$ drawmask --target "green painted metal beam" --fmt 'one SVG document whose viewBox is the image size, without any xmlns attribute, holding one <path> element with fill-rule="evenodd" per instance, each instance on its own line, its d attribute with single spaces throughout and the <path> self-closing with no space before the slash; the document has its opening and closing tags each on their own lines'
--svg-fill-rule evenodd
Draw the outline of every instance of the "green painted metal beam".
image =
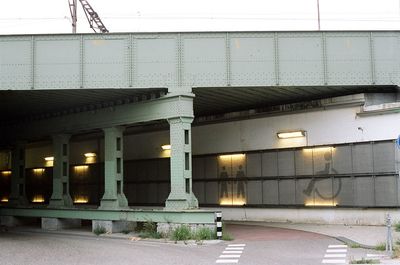
<svg viewBox="0 0 400 265">
<path fill-rule="evenodd" d="M 127 221 L 144 222 L 149 221 L 167 223 L 208 224 L 215 224 L 215 212 L 211 211 L 199 210 L 171 211 L 157 210 L 136 210 L 131 209 L 123 210 L 110 210 L 88 209 L 66 209 L 68 208 L 61 209 L 39 208 L 0 208 L 0 216 L 30 217 L 58 218 L 92 220 Z"/>
<path fill-rule="evenodd" d="M 93 130 L 111 127 L 129 125 L 137 123 L 158 120 L 162 120 L 183 117 L 194 118 L 193 105 L 193 100 L 194 94 L 188 93 L 177 94 L 171 93 L 161 98 L 142 102 L 115 106 L 107 108 L 66 115 L 52 118 L 35 121 L 20 123 L 2 128 L 2 132 L 9 140 L 22 139 L 33 139 L 56 134 L 67 133 L 71 134 Z"/>
</svg>

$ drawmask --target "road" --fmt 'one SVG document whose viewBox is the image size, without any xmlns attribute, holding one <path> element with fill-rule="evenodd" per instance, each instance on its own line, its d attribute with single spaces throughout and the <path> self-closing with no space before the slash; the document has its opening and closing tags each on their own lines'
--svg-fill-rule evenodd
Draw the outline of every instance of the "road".
<svg viewBox="0 0 400 265">
<path fill-rule="evenodd" d="M 342 243 L 336 240 L 322 235 L 294 230 L 256 226 L 236 225 L 231 225 L 227 228 L 236 240 L 210 245 L 188 245 L 143 241 L 133 241 L 125 239 L 114 239 L 99 237 L 32 232 L 28 232 L 17 229 L 6 232 L 0 232 L 0 265 L 13 264 L 42 264 L 46 265 L 65 264 L 127 264 L 152 265 L 156 264 L 175 265 L 205 265 L 222 263 L 226 264 L 273 265 L 311 265 L 322 264 L 323 260 L 331 259 L 340 260 L 346 259 L 348 255 L 347 251 L 335 252 Z M 342 258 L 324 258 L 326 254 L 335 256 L 339 254 Z"/>
</svg>

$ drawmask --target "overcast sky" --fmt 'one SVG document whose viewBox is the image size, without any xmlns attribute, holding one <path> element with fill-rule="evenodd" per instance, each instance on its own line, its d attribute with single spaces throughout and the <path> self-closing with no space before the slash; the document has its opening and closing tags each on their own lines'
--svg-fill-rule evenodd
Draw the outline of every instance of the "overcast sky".
<svg viewBox="0 0 400 265">
<path fill-rule="evenodd" d="M 199 1 L 189 0 L 88 0 L 91 5 L 100 16 L 110 32 L 189 31 L 217 31 L 304 30 L 317 30 L 317 0 L 203 0 Z M 321 30 L 400 30 L 400 0 L 320 0 Z M 67 33 L 71 32 L 70 14 L 67 0 L 2 0 L 0 11 L 0 34 L 51 33 Z M 78 32 L 91 32 L 82 9 L 79 4 L 78 15 Z"/>
</svg>

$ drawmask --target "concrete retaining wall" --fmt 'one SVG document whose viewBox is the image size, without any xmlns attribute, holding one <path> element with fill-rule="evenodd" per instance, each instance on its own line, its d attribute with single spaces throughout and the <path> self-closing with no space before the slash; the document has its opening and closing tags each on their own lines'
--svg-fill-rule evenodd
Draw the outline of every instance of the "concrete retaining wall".
<svg viewBox="0 0 400 265">
<path fill-rule="evenodd" d="M 385 225 L 385 218 L 388 213 L 392 216 L 393 223 L 400 222 L 400 209 L 387 208 L 373 209 L 325 209 L 321 208 L 309 209 L 303 209 L 289 208 L 285 209 L 277 208 L 225 208 L 206 208 L 215 211 L 222 211 L 223 217 L 223 221 L 252 221 L 275 222 L 307 223 L 318 224 L 334 224 L 357 225 Z"/>
</svg>

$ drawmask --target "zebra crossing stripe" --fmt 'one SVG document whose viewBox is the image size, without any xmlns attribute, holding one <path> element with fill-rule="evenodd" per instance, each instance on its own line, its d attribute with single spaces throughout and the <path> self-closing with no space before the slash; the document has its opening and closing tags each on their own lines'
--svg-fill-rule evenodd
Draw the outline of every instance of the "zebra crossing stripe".
<svg viewBox="0 0 400 265">
<path fill-rule="evenodd" d="M 347 248 L 347 245 L 329 245 L 328 248 Z"/>
<path fill-rule="evenodd" d="M 330 260 L 325 259 L 321 261 L 323 262 L 321 263 L 326 264 L 345 264 L 346 262 L 346 260 L 344 259 L 328 259 Z"/>
<path fill-rule="evenodd" d="M 240 255 L 234 254 L 236 255 L 220 255 L 219 258 L 240 258 L 241 255 Z"/>
<path fill-rule="evenodd" d="M 226 247 L 226 250 L 242 250 L 245 248 L 241 247 Z"/>
</svg>

